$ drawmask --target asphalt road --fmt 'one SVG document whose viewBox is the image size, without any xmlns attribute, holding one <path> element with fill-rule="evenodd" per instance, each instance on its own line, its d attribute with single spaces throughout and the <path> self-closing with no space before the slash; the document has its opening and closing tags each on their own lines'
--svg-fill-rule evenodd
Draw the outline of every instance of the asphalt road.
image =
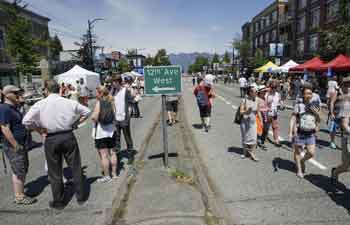
<svg viewBox="0 0 350 225">
<path fill-rule="evenodd" d="M 119 184 L 119 180 L 106 184 L 99 184 L 95 181 L 100 177 L 100 167 L 97 152 L 94 147 L 93 140 L 91 136 L 91 122 L 87 122 L 84 126 L 75 132 L 77 137 L 82 158 L 82 163 L 87 179 L 86 189 L 90 192 L 88 202 L 81 206 L 78 205 L 74 197 L 63 211 L 57 211 L 49 208 L 48 203 L 51 199 L 51 191 L 44 167 L 44 151 L 40 148 L 32 150 L 29 155 L 30 159 L 30 166 L 26 184 L 26 192 L 31 195 L 37 196 L 38 202 L 31 206 L 16 206 L 13 202 L 13 196 L 10 173 L 4 174 L 2 164 L 0 167 L 0 194 L 1 198 L 0 205 L 0 224 L 19 225 L 57 225 L 94 224 L 102 224 L 104 221 L 105 212 L 109 210 L 112 206 L 112 202 Z M 136 119 L 132 121 L 132 133 L 136 150 L 140 147 L 152 127 L 155 120 L 160 111 L 161 103 L 160 98 L 155 97 L 151 98 L 146 97 L 140 104 L 141 111 L 143 115 L 143 119 Z M 40 138 L 36 137 L 36 141 L 40 141 Z"/>
<path fill-rule="evenodd" d="M 350 223 L 350 216 L 347 211 L 350 207 L 350 173 L 342 176 L 340 180 L 344 185 L 341 191 L 329 194 L 335 189 L 329 184 L 330 169 L 340 164 L 341 150 L 331 150 L 328 146 L 328 134 L 322 130 L 318 135 L 318 141 L 315 159 L 307 163 L 307 174 L 303 180 L 296 177 L 291 147 L 286 144 L 279 148 L 267 142 L 268 152 L 258 150 L 257 155 L 261 161 L 257 163 L 247 159 L 241 159 L 241 139 L 239 126 L 232 123 L 234 114 L 240 104 L 239 89 L 237 85 L 225 86 L 221 84 L 215 85 L 215 90 L 218 95 L 214 102 L 212 121 L 212 128 L 208 134 L 196 128 L 200 121 L 199 114 L 193 94 L 192 80 L 184 80 L 184 96 L 186 115 L 193 128 L 194 137 L 201 154 L 202 159 L 208 170 L 209 175 L 215 188 L 217 197 L 222 199 L 232 218 L 236 224 L 254 224 L 258 225 L 267 224 L 275 225 L 280 224 L 345 225 Z M 280 140 L 287 141 L 288 128 L 291 111 L 286 109 L 280 114 L 281 128 Z M 323 120 L 321 128 L 325 129 L 326 125 Z"/>
</svg>

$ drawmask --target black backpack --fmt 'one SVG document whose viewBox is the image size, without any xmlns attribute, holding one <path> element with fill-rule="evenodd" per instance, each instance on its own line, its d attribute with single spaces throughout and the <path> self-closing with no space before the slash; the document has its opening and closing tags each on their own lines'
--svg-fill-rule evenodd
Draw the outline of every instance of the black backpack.
<svg viewBox="0 0 350 225">
<path fill-rule="evenodd" d="M 98 122 L 103 125 L 108 125 L 113 123 L 115 119 L 115 115 L 112 103 L 104 100 L 100 100 L 100 111 L 98 119 Z"/>
</svg>

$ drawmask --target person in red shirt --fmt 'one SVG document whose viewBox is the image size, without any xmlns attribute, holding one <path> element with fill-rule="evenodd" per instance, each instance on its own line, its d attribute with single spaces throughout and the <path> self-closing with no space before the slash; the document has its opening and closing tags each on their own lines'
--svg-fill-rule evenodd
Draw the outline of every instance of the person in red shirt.
<svg viewBox="0 0 350 225">
<path fill-rule="evenodd" d="M 204 79 L 206 80 L 201 80 L 198 85 L 194 90 L 194 94 L 196 97 L 197 102 L 199 109 L 201 119 L 202 123 L 202 127 L 204 127 L 205 131 L 209 133 L 210 125 L 210 120 L 213 103 L 213 100 L 215 97 L 212 86 L 213 85 L 213 81 L 209 79 Z"/>
</svg>

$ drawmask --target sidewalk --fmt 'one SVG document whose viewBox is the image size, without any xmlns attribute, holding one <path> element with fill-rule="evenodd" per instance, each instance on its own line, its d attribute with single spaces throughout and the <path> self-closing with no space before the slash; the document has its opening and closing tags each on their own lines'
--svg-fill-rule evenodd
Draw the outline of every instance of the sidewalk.
<svg viewBox="0 0 350 225">
<path fill-rule="evenodd" d="M 74 197 L 64 210 L 60 211 L 49 209 L 48 202 L 52 199 L 51 190 L 46 173 L 44 169 L 44 153 L 42 148 L 32 150 L 29 154 L 30 160 L 30 165 L 28 177 L 25 188 L 27 193 L 37 198 L 39 202 L 30 206 L 18 206 L 12 203 L 13 200 L 10 167 L 8 174 L 4 174 L 2 164 L 0 161 L 0 194 L 1 198 L 0 205 L 0 224 L 19 225 L 71 225 L 76 224 L 101 225 L 112 216 L 110 214 L 114 197 L 118 195 L 118 190 L 122 183 L 123 177 L 127 176 L 126 172 L 122 171 L 119 178 L 108 184 L 100 184 L 95 181 L 100 177 L 100 165 L 97 153 L 91 135 L 92 123 L 88 120 L 80 129 L 75 132 L 76 134 L 80 149 L 84 171 L 87 178 L 86 187 L 89 193 L 89 200 L 82 206 L 78 205 Z M 160 109 L 160 98 L 155 97 L 153 98 L 145 98 L 140 105 L 143 115 L 143 119 L 133 119 L 131 123 L 135 149 L 139 150 L 146 141 L 146 137 L 148 133 L 152 133 L 152 128 Z M 67 186 L 67 192 L 72 193 L 71 186 Z M 91 108 L 94 104 L 91 101 Z M 125 146 L 124 140 L 122 146 Z M 40 142 L 40 139 L 35 140 Z"/>
<path fill-rule="evenodd" d="M 163 165 L 161 134 L 161 127 L 159 123 L 154 130 L 149 142 L 135 163 L 136 174 L 128 178 L 127 184 L 127 188 L 120 202 L 113 211 L 115 216 L 111 224 L 123 224 L 134 225 L 138 224 L 147 225 L 173 225 L 177 224 L 196 225 L 201 225 L 205 224 L 212 225 L 221 224 L 208 208 L 205 193 L 202 189 L 200 184 L 194 163 L 192 148 L 187 142 L 185 136 L 185 119 L 180 115 L 178 124 L 168 128 L 169 146 L 169 165 L 170 169 L 165 169 Z"/>
</svg>

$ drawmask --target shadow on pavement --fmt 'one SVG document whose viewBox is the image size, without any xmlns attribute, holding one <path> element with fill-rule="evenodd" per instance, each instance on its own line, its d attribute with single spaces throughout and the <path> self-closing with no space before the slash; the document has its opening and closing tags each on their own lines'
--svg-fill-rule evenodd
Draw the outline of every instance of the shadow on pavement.
<svg viewBox="0 0 350 225">
<path fill-rule="evenodd" d="M 350 190 L 343 184 L 339 182 L 338 182 L 337 186 L 332 185 L 330 177 L 329 177 L 322 175 L 315 175 L 311 174 L 305 176 L 305 179 L 317 187 L 325 191 L 332 200 L 333 201 L 338 205 L 344 208 L 350 213 L 350 200 L 349 202 L 350 196 Z"/>
<path fill-rule="evenodd" d="M 317 147 L 323 148 L 324 147 L 329 147 L 330 146 L 330 142 L 328 141 L 323 140 L 319 139 L 317 139 L 316 142 Z"/>
<path fill-rule="evenodd" d="M 49 184 L 48 176 L 46 175 L 38 178 L 37 179 L 30 182 L 25 185 L 26 191 L 26 195 L 33 197 L 35 197 L 39 196 L 50 183 Z"/>
<path fill-rule="evenodd" d="M 149 160 L 162 158 L 164 161 L 165 157 L 164 153 L 159 153 L 161 154 L 152 155 L 148 157 Z M 169 153 L 168 156 L 174 158 L 178 157 L 178 153 Z"/>
<path fill-rule="evenodd" d="M 195 129 L 200 129 L 198 130 L 203 129 L 203 125 L 201 124 L 194 124 L 191 126 Z"/>
<path fill-rule="evenodd" d="M 230 153 L 234 153 L 239 155 L 243 155 L 243 148 L 239 147 L 237 147 L 231 146 L 233 147 L 229 147 L 227 151 Z"/>
<path fill-rule="evenodd" d="M 277 172 L 279 168 L 280 169 L 292 172 L 292 173 L 296 173 L 295 163 L 287 159 L 283 159 L 278 157 L 273 159 L 272 164 L 273 167 L 275 172 Z"/>
</svg>

